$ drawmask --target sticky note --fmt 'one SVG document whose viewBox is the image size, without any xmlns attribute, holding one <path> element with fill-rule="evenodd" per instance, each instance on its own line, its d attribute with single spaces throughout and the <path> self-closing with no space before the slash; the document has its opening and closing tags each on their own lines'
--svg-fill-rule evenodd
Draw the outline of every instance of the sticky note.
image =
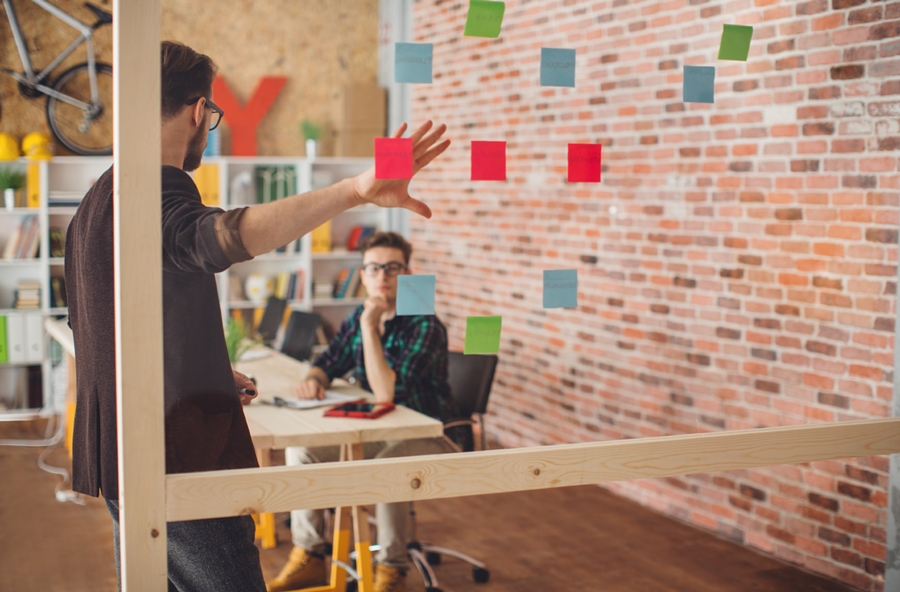
<svg viewBox="0 0 900 592">
<path fill-rule="evenodd" d="M 753 33 L 753 26 L 732 25 L 725 24 L 723 29 L 718 56 L 718 59 L 725 60 L 746 61 L 748 57 L 751 40 Z"/>
<path fill-rule="evenodd" d="M 474 317 L 467 317 L 464 350 L 464 354 L 468 355 L 473 354 L 493 354 L 499 352 L 502 318 L 501 316 L 479 316 Z"/>
<path fill-rule="evenodd" d="M 413 143 L 411 138 L 375 138 L 374 142 L 375 168 L 375 179 L 411 179 L 413 174 Z"/>
<path fill-rule="evenodd" d="M 568 144 L 568 183 L 585 182 L 601 182 L 602 147 L 600 144 Z"/>
<path fill-rule="evenodd" d="M 575 87 L 576 51 L 573 49 L 541 48 L 540 86 Z"/>
<path fill-rule="evenodd" d="M 464 36 L 477 37 L 495 38 L 499 37 L 500 32 L 505 9 L 505 2 L 482 0 L 471 0 L 464 30 Z"/>
<path fill-rule="evenodd" d="M 506 180 L 506 141 L 471 141 L 471 180 Z"/>
<path fill-rule="evenodd" d="M 400 83 L 432 83 L 433 44 L 427 43 L 413 43 L 397 42 L 395 46 L 394 62 L 395 82 Z"/>
<path fill-rule="evenodd" d="M 710 103 L 714 103 L 714 90 L 715 68 L 706 66 L 692 66 L 684 65 L 683 88 L 683 102 Z"/>
<path fill-rule="evenodd" d="M 545 270 L 543 273 L 543 308 L 568 308 L 577 307 L 577 297 L 578 285 L 577 270 L 571 269 L 565 270 Z"/>
<path fill-rule="evenodd" d="M 423 315 L 435 315 L 435 294 L 436 280 L 434 275 L 399 275 L 396 305 L 396 314 L 400 316 Z"/>
</svg>

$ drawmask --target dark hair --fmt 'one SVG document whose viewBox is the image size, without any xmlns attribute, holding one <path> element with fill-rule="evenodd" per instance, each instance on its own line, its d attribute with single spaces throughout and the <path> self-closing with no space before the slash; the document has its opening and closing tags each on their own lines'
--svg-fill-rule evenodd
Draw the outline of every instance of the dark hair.
<svg viewBox="0 0 900 592">
<path fill-rule="evenodd" d="M 210 97 L 212 84 L 217 72 L 217 65 L 207 56 L 197 52 L 184 44 L 172 41 L 163 41 L 161 45 L 161 114 L 164 119 L 171 118 L 181 111 L 188 100 L 199 96 Z"/>
<path fill-rule="evenodd" d="M 408 265 L 412 254 L 413 248 L 411 244 L 399 234 L 395 232 L 383 232 L 379 231 L 366 237 L 359 245 L 357 250 L 363 254 L 370 249 L 378 247 L 393 248 L 402 251 L 404 258 L 404 263 Z"/>
</svg>

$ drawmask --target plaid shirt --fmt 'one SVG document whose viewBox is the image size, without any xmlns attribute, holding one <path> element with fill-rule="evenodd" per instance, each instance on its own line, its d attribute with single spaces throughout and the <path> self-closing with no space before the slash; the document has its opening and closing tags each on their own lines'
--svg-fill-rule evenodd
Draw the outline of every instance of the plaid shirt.
<svg viewBox="0 0 900 592">
<path fill-rule="evenodd" d="M 447 379 L 448 367 L 448 343 L 446 329 L 437 316 L 396 316 L 385 323 L 385 331 L 381 341 L 387 363 L 396 374 L 394 401 L 444 422 L 457 416 Z M 324 353 L 315 360 L 314 366 L 322 369 L 331 380 L 343 376 L 353 369 L 358 386 L 372 392 L 366 375 L 360 319 L 364 307 L 360 307 L 343 322 L 338 333 Z"/>
</svg>

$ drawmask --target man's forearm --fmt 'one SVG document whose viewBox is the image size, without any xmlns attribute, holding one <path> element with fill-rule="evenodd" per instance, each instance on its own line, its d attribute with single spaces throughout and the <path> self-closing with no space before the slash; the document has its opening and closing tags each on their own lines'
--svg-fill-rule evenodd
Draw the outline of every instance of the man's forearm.
<svg viewBox="0 0 900 592">
<path fill-rule="evenodd" d="M 369 385 L 378 402 L 392 402 L 394 398 L 394 390 L 396 382 L 396 374 L 389 366 L 384 354 L 378 330 L 374 328 L 362 327 L 364 357 L 366 374 Z"/>
<path fill-rule="evenodd" d="M 268 203 L 250 207 L 242 216 L 239 227 L 240 237 L 247 252 L 254 257 L 271 251 L 301 237 L 337 215 L 362 203 L 354 192 L 352 178 L 343 180 L 331 186 Z"/>
</svg>

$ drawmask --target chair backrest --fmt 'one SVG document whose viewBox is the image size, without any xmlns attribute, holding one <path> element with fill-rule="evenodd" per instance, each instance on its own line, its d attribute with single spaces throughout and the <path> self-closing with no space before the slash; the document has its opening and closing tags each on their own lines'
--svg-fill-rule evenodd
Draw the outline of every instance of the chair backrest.
<svg viewBox="0 0 900 592">
<path fill-rule="evenodd" d="M 286 300 L 274 296 L 270 296 L 258 327 L 257 332 L 262 341 L 267 345 L 273 341 L 281 324 L 286 306 Z"/>
<path fill-rule="evenodd" d="M 448 381 L 450 385 L 453 397 L 461 417 L 469 418 L 473 413 L 484 414 L 486 410 L 496 367 L 499 357 L 495 355 L 465 355 L 460 352 L 450 351 L 448 365 Z"/>
<path fill-rule="evenodd" d="M 298 360 L 305 361 L 310 359 L 313 347 L 317 342 L 317 331 L 321 322 L 321 318 L 318 314 L 301 311 L 292 311 L 284 335 L 281 352 Z"/>
</svg>

